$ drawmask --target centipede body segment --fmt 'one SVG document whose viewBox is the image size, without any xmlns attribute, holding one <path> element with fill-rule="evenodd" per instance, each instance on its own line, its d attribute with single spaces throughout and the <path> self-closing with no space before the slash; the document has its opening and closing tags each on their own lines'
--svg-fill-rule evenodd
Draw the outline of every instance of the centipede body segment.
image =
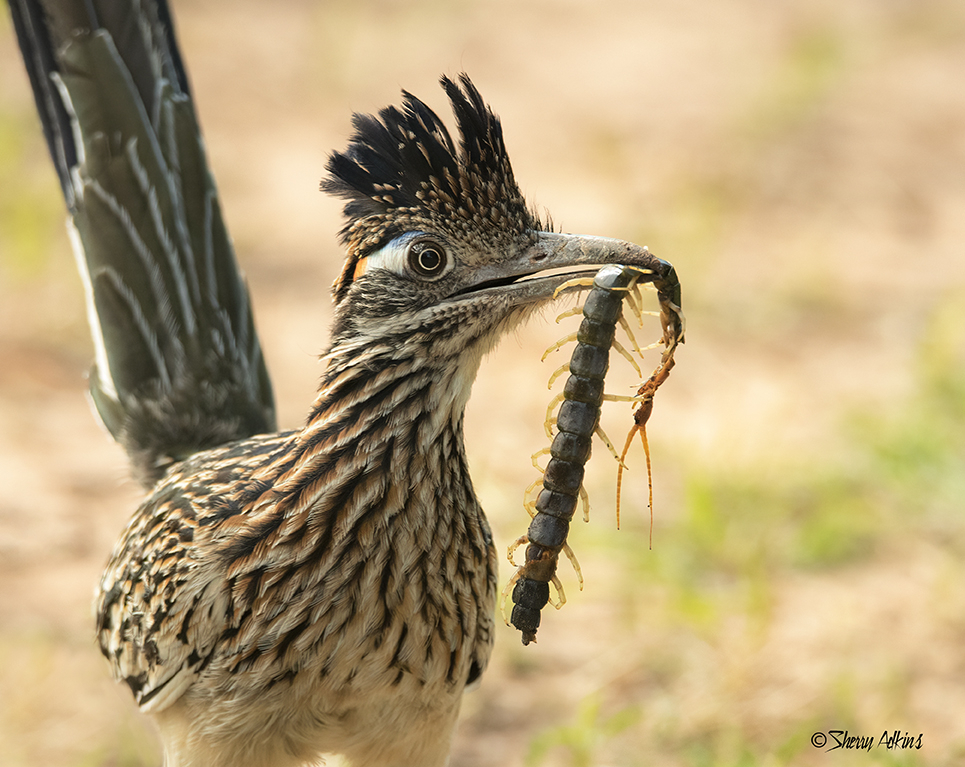
<svg viewBox="0 0 965 767">
<path fill-rule="evenodd" d="M 523 645 L 535 640 L 542 609 L 550 599 L 550 582 L 560 591 L 560 605 L 564 600 L 556 571 L 560 552 L 565 548 L 575 566 L 575 558 L 566 543 L 570 524 L 581 495 L 586 462 L 590 457 L 593 435 L 598 432 L 601 407 L 605 398 L 604 385 L 617 325 L 621 320 L 624 300 L 639 283 L 652 282 L 657 290 L 665 350 L 659 368 L 632 400 L 640 402 L 646 413 L 639 412 L 627 444 L 637 431 L 644 429 L 656 389 L 666 378 L 673 363 L 673 353 L 684 334 L 683 316 L 680 308 L 680 287 L 673 266 L 656 258 L 658 269 L 650 270 L 635 266 L 608 265 L 599 270 L 593 279 L 582 309 L 583 317 L 569 364 L 567 378 L 555 424 L 557 430 L 550 447 L 550 459 L 543 471 L 542 487 L 535 501 L 535 509 L 527 533 L 510 549 L 510 559 L 516 546 L 526 543 L 525 558 L 506 587 L 512 587 L 511 624 L 522 632 Z"/>
</svg>

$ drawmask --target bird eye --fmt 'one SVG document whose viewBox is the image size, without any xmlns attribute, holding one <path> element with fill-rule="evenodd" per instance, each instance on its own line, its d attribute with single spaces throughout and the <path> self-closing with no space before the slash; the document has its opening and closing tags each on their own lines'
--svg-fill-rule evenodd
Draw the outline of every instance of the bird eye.
<svg viewBox="0 0 965 767">
<path fill-rule="evenodd" d="M 373 271 L 383 270 L 400 277 L 429 282 L 436 281 L 452 270 L 453 262 L 446 247 L 441 239 L 422 232 L 409 232 L 395 238 L 370 254 L 360 259 L 355 270 L 355 280 Z"/>
<path fill-rule="evenodd" d="M 440 276 L 445 272 L 447 264 L 446 252 L 442 245 L 432 240 L 420 240 L 415 242 L 410 246 L 408 254 L 408 263 L 411 269 L 422 278 L 434 279 Z"/>
</svg>

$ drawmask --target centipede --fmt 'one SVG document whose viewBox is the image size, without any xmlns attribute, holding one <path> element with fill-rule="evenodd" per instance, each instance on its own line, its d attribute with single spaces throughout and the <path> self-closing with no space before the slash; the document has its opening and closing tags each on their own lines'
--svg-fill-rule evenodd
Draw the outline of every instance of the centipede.
<svg viewBox="0 0 965 767">
<path fill-rule="evenodd" d="M 551 375 L 550 384 L 565 371 L 569 374 L 562 393 L 549 404 L 546 426 L 552 444 L 532 457 L 542 476 L 524 493 L 524 505 L 531 517 L 528 531 L 509 547 L 508 559 L 517 568 L 502 593 L 503 619 L 521 632 L 523 645 L 535 642 L 543 608 L 550 602 L 550 584 L 558 594 L 553 606 L 559 609 L 567 600 L 556 570 L 561 552 L 569 559 L 583 588 L 582 570 L 567 540 L 570 524 L 578 506 L 582 501 L 584 519 L 588 521 L 589 503 L 583 484 L 586 464 L 590 456 L 593 436 L 601 438 L 617 461 L 617 525 L 624 460 L 637 433 L 643 442 L 650 477 L 650 455 L 645 428 L 653 409 L 654 396 L 673 368 L 675 350 L 684 339 L 684 319 L 680 304 L 680 284 L 672 264 L 656 258 L 657 269 L 611 264 L 603 267 L 591 278 L 581 278 L 562 284 L 556 294 L 570 288 L 589 289 L 582 307 L 560 316 L 581 312 L 583 317 L 579 330 L 548 349 L 547 354 L 568 342 L 577 341 L 568 363 Z M 631 354 L 616 339 L 616 329 L 619 323 L 639 357 L 643 354 L 623 314 L 624 302 L 642 320 L 639 286 L 650 282 L 657 291 L 663 337 L 656 343 L 665 347 L 657 368 L 632 396 L 608 395 L 604 389 L 611 349 L 616 349 L 640 371 Z M 635 403 L 634 419 L 621 455 L 599 425 L 602 404 L 605 400 L 623 400 Z M 526 543 L 524 563 L 516 565 L 513 552 Z M 513 606 L 511 616 L 506 621 L 505 606 L 510 589 Z M 540 469 L 537 458 L 548 453 L 550 457 L 545 468 Z M 652 514 L 652 477 L 650 481 L 650 506 Z M 554 418 L 551 414 L 558 403 L 559 409 Z"/>
</svg>

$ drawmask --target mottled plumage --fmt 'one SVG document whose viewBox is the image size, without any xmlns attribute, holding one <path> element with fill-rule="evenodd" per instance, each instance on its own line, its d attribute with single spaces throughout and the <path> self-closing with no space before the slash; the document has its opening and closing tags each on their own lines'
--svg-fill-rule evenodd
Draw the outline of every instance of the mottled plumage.
<svg viewBox="0 0 965 767">
<path fill-rule="evenodd" d="M 659 267 L 646 249 L 618 241 L 545 232 L 516 186 L 498 121 L 467 77 L 441 80 L 460 130 L 455 140 L 428 106 L 406 92 L 402 107 L 357 117 L 348 150 L 332 155 L 323 189 L 346 199 L 345 266 L 335 286 L 335 321 L 317 398 L 303 428 L 274 434 L 270 389 L 244 288 L 218 209 L 167 7 L 162 0 L 93 1 L 11 0 L 15 23 L 71 216 L 98 355 L 91 386 L 98 410 L 150 491 L 114 549 L 96 600 L 98 641 L 114 673 L 159 725 L 168 767 L 280 767 L 317 762 L 323 753 L 344 753 L 355 766 L 444 766 L 463 690 L 485 670 L 493 644 L 496 559 L 491 533 L 468 476 L 462 415 L 481 359 L 503 335 L 552 298 L 556 287 L 574 274 L 548 270 L 567 265 L 586 275 L 607 261 Z"/>
</svg>

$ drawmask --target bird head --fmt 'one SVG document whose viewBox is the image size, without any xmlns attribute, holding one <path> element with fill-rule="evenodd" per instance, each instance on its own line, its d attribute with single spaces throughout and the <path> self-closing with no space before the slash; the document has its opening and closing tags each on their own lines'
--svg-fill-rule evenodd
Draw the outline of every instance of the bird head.
<svg viewBox="0 0 965 767">
<path fill-rule="evenodd" d="M 347 222 L 340 235 L 348 251 L 345 265 L 333 288 L 336 310 L 332 349 L 382 338 L 394 327 L 409 340 L 416 334 L 431 341 L 439 328 L 451 343 L 489 348 L 501 334 L 554 297 L 557 287 L 576 276 L 591 275 L 606 263 L 638 265 L 663 276 L 673 269 L 642 247 L 618 240 L 550 232 L 526 203 L 515 180 L 499 120 L 466 75 L 461 75 L 458 83 L 444 76 L 440 81 L 451 103 L 459 133 L 458 145 L 438 116 L 420 100 L 404 91 L 402 107 L 385 107 L 378 116 L 354 115 L 354 132 L 347 151 L 331 155 L 322 190 L 347 200 L 344 211 Z"/>
</svg>

